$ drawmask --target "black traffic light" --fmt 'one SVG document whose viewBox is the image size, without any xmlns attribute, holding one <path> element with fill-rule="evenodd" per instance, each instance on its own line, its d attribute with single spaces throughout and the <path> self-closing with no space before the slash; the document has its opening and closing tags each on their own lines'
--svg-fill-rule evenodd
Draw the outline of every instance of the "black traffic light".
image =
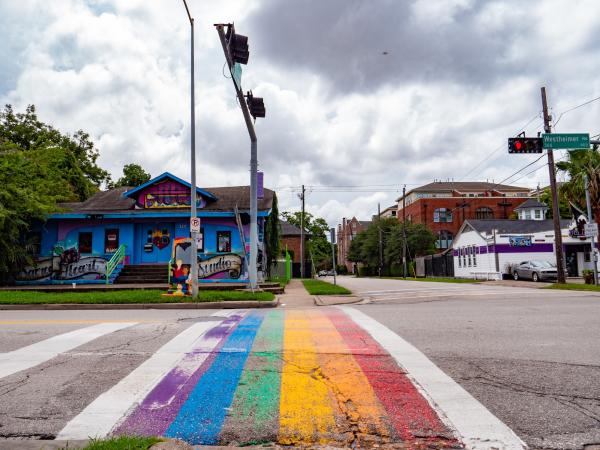
<svg viewBox="0 0 600 450">
<path fill-rule="evenodd" d="M 508 152 L 518 154 L 539 153 L 543 153 L 543 142 L 541 137 L 517 137 L 513 138 L 508 138 Z"/>
<path fill-rule="evenodd" d="M 247 102 L 248 107 L 251 115 L 256 119 L 258 117 L 265 118 L 266 110 L 264 104 L 263 98 L 253 97 L 252 91 L 248 91 L 246 96 Z"/>
<path fill-rule="evenodd" d="M 235 33 L 235 29 L 233 24 L 229 24 L 227 29 L 226 36 L 225 36 L 229 53 L 233 62 L 234 63 L 247 64 L 249 57 L 248 37 L 241 35 Z"/>
</svg>

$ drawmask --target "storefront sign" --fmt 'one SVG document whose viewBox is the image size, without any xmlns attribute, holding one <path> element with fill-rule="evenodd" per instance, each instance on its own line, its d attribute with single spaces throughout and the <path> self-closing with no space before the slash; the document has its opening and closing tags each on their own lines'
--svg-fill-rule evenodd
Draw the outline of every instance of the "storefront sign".
<svg viewBox="0 0 600 450">
<path fill-rule="evenodd" d="M 105 274 L 106 270 L 106 259 L 98 257 L 84 257 L 75 262 L 64 264 L 60 262 L 60 257 L 55 257 L 40 259 L 35 265 L 25 267 L 16 277 L 16 281 L 41 281 L 52 280 L 97 279 Z M 57 267 L 58 270 L 53 269 Z"/>
<path fill-rule="evenodd" d="M 229 254 L 225 255 L 219 255 L 203 261 L 199 261 L 198 268 L 198 274 L 199 278 L 206 278 L 221 272 L 229 272 L 229 277 L 233 279 L 240 277 L 242 265 L 242 258 L 236 254 Z"/>
<path fill-rule="evenodd" d="M 529 247 L 532 245 L 532 241 L 531 236 L 513 236 L 509 237 L 509 245 L 512 247 Z"/>
</svg>

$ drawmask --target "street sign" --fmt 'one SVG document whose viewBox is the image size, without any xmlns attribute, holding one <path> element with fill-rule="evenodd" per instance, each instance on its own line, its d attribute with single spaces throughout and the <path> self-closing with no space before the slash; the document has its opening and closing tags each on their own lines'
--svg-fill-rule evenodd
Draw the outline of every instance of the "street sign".
<svg viewBox="0 0 600 450">
<path fill-rule="evenodd" d="M 589 149 L 590 144 L 589 133 L 544 133 L 542 136 L 544 149 Z"/>
<path fill-rule="evenodd" d="M 200 229 L 201 223 L 200 218 L 196 217 L 191 217 L 190 220 L 190 233 L 200 233 Z"/>
<path fill-rule="evenodd" d="M 596 223 L 589 223 L 585 224 L 585 236 L 588 237 L 594 237 L 598 235 L 598 224 Z"/>
<path fill-rule="evenodd" d="M 233 67 L 231 73 L 236 86 L 240 90 L 242 89 L 241 84 L 242 72 L 242 68 L 240 64 L 236 62 Z"/>
</svg>

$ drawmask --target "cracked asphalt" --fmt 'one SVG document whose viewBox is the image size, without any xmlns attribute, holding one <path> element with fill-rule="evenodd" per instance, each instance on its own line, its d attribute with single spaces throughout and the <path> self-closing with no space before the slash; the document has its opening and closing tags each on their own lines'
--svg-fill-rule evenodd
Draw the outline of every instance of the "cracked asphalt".
<svg viewBox="0 0 600 450">
<path fill-rule="evenodd" d="M 547 290 L 521 287 L 432 283 L 418 281 L 363 279 L 340 277 L 338 283 L 369 299 L 369 303 L 355 307 L 379 321 L 414 345 L 512 429 L 533 449 L 577 449 L 600 444 L 600 295 L 595 293 Z"/>
<path fill-rule="evenodd" d="M 411 343 L 508 426 L 533 449 L 591 449 L 600 444 L 600 295 L 578 292 L 531 289 L 526 286 L 466 285 L 339 277 L 338 281 L 366 300 L 354 306 Z M 394 417 L 380 414 L 381 405 L 372 397 L 377 389 L 376 377 L 396 377 L 393 382 L 380 381 L 383 396 L 395 394 L 387 389 L 405 374 L 403 370 L 393 373 L 381 353 L 373 350 L 360 329 L 346 332 L 338 309 L 312 306 L 299 291 L 297 303 L 291 294 L 261 327 L 259 322 L 254 329 L 230 331 L 223 352 L 239 352 L 245 344 L 248 354 L 240 380 L 230 386 L 232 402 L 224 417 L 219 443 L 273 442 L 285 435 L 291 444 L 308 445 L 298 434 L 300 430 L 310 437 L 328 429 L 338 443 L 385 446 L 397 440 L 398 432 L 391 422 Z M 0 353 L 13 351 L 68 332 L 111 321 L 136 323 L 72 348 L 34 367 L 0 378 L 0 439 L 52 439 L 87 407 L 193 324 L 224 321 L 207 310 L 105 310 L 101 311 L 4 311 L 0 320 Z M 232 376 L 233 362 L 216 354 L 213 364 L 203 369 L 193 359 L 180 363 L 179 371 L 164 378 L 165 396 L 169 389 L 192 389 L 200 376 L 220 380 Z M 445 430 L 433 422 L 425 435 L 420 428 L 412 432 L 421 446 L 460 447 Z M 152 422 L 154 402 L 146 409 L 140 404 L 139 421 L 134 417 L 129 426 L 142 430 Z M 400 416 L 406 412 L 391 401 L 386 410 Z M 214 402 L 198 396 L 202 408 L 215 407 Z M 363 349 L 350 356 L 346 349 L 349 344 Z M 187 369 L 189 378 L 172 384 Z M 278 391 L 279 382 L 289 388 Z M 183 421 L 180 433 L 188 432 Z"/>
</svg>

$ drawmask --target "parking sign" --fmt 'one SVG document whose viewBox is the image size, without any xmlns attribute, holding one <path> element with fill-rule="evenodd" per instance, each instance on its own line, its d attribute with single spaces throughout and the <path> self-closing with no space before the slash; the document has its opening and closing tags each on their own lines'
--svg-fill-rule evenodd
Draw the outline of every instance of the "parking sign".
<svg viewBox="0 0 600 450">
<path fill-rule="evenodd" d="M 190 232 L 193 233 L 200 233 L 201 222 L 199 217 L 193 217 L 191 218 L 190 219 Z"/>
</svg>

